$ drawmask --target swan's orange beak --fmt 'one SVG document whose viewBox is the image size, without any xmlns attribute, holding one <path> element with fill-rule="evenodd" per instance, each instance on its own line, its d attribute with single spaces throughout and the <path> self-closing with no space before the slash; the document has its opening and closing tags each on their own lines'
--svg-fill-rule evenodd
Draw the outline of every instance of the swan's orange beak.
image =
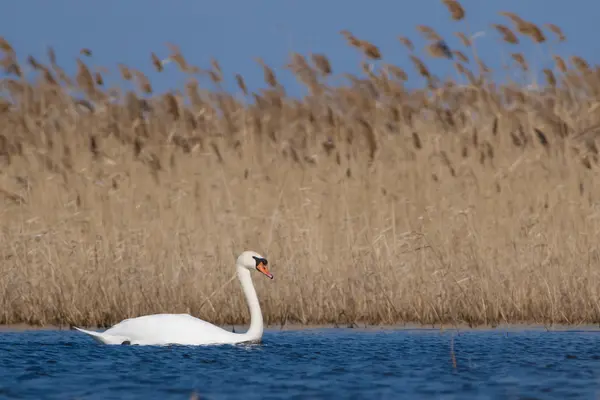
<svg viewBox="0 0 600 400">
<path fill-rule="evenodd" d="M 256 269 L 260 272 L 267 276 L 268 278 L 272 279 L 274 278 L 272 274 L 269 272 L 268 267 L 262 262 L 257 265 Z"/>
</svg>

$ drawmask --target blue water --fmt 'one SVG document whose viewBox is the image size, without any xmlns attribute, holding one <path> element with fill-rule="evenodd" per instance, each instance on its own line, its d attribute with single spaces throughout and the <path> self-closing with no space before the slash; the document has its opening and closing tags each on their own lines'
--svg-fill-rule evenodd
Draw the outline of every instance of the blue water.
<svg viewBox="0 0 600 400">
<path fill-rule="evenodd" d="M 0 332 L 0 398 L 57 399 L 189 399 L 194 392 L 201 399 L 395 399 L 399 398 L 480 399 L 566 399 L 570 398 L 593 399 L 600 398 L 600 331 L 469 331 L 324 329 L 293 331 L 266 331 L 262 344 L 252 345 L 197 347 L 174 346 L 164 347 L 120 346 L 103 346 L 74 331 Z"/>
</svg>

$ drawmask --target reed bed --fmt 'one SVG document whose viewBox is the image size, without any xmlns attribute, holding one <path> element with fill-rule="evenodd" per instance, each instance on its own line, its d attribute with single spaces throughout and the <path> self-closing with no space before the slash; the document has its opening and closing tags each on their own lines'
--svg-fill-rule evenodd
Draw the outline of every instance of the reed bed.
<svg viewBox="0 0 600 400">
<path fill-rule="evenodd" d="M 596 137 L 600 129 L 600 71 L 579 57 L 555 58 L 555 68 L 543 70 L 546 82 L 533 90 L 515 82 L 495 83 L 463 28 L 466 13 L 457 1 L 444 0 L 463 46 L 452 50 L 432 27 L 418 27 L 429 43 L 423 56 L 405 36 L 398 43 L 416 68 L 413 74 L 387 62 L 378 47 L 344 30 L 341 36 L 363 56 L 363 72 L 339 87 L 328 84 L 336 72 L 325 54 L 293 55 L 286 65 L 305 86 L 308 94 L 300 99 L 288 96 L 274 69 L 264 64 L 265 88 L 250 94 L 241 75 L 234 76 L 240 93 L 204 89 L 199 81 L 210 78 L 216 86 L 226 80 L 216 60 L 207 69 L 190 65 L 174 45 L 168 56 L 187 77 L 186 87 L 155 95 L 150 81 L 139 70 L 119 64 L 121 78 L 136 85 L 134 91 L 104 86 L 103 70 L 86 64 L 91 50 L 83 49 L 77 61 L 77 75 L 67 76 L 50 48 L 47 63 L 28 57 L 27 66 L 18 64 L 16 52 L 6 40 L 0 42 L 3 51 L 0 114 L 0 323 L 107 325 L 129 317 L 158 312 L 189 313 L 220 325 L 248 323 L 247 307 L 234 276 L 234 257 L 247 248 L 268 256 L 275 281 L 253 276 L 267 324 L 399 323 L 492 325 L 517 322 L 578 324 L 600 322 L 600 211 Z M 521 41 L 531 40 L 545 50 L 566 38 L 555 24 L 539 27 L 511 13 L 501 13 L 502 22 L 493 25 L 511 58 L 510 70 L 528 73 L 529 63 L 517 49 Z M 455 68 L 457 80 L 443 80 L 433 75 L 425 62 L 431 57 L 443 59 Z M 159 72 L 167 67 L 154 52 L 149 58 Z M 424 79 L 424 87 L 408 90 L 406 81 Z M 38 72 L 34 80 L 24 78 L 24 67 Z"/>
</svg>

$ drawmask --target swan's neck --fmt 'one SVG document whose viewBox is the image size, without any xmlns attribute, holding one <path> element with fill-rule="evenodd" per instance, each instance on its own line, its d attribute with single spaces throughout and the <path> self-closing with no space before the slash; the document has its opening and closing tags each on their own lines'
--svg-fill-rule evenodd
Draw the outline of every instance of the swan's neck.
<svg viewBox="0 0 600 400">
<path fill-rule="evenodd" d="M 238 266 L 237 269 L 238 279 L 240 280 L 250 312 L 250 326 L 248 330 L 245 334 L 248 338 L 249 341 L 257 340 L 261 338 L 263 333 L 263 320 L 259 302 L 255 289 L 252 282 L 250 271 L 243 267 Z"/>
</svg>

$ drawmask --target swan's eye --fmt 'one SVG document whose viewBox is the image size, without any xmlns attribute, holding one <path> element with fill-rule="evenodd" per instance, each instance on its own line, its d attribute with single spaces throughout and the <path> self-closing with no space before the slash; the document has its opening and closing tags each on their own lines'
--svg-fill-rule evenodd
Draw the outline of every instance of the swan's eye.
<svg viewBox="0 0 600 400">
<path fill-rule="evenodd" d="M 264 265 L 268 265 L 268 261 L 264 258 L 261 258 L 254 256 L 253 257 L 255 260 L 257 268 L 261 263 Z"/>
</svg>

